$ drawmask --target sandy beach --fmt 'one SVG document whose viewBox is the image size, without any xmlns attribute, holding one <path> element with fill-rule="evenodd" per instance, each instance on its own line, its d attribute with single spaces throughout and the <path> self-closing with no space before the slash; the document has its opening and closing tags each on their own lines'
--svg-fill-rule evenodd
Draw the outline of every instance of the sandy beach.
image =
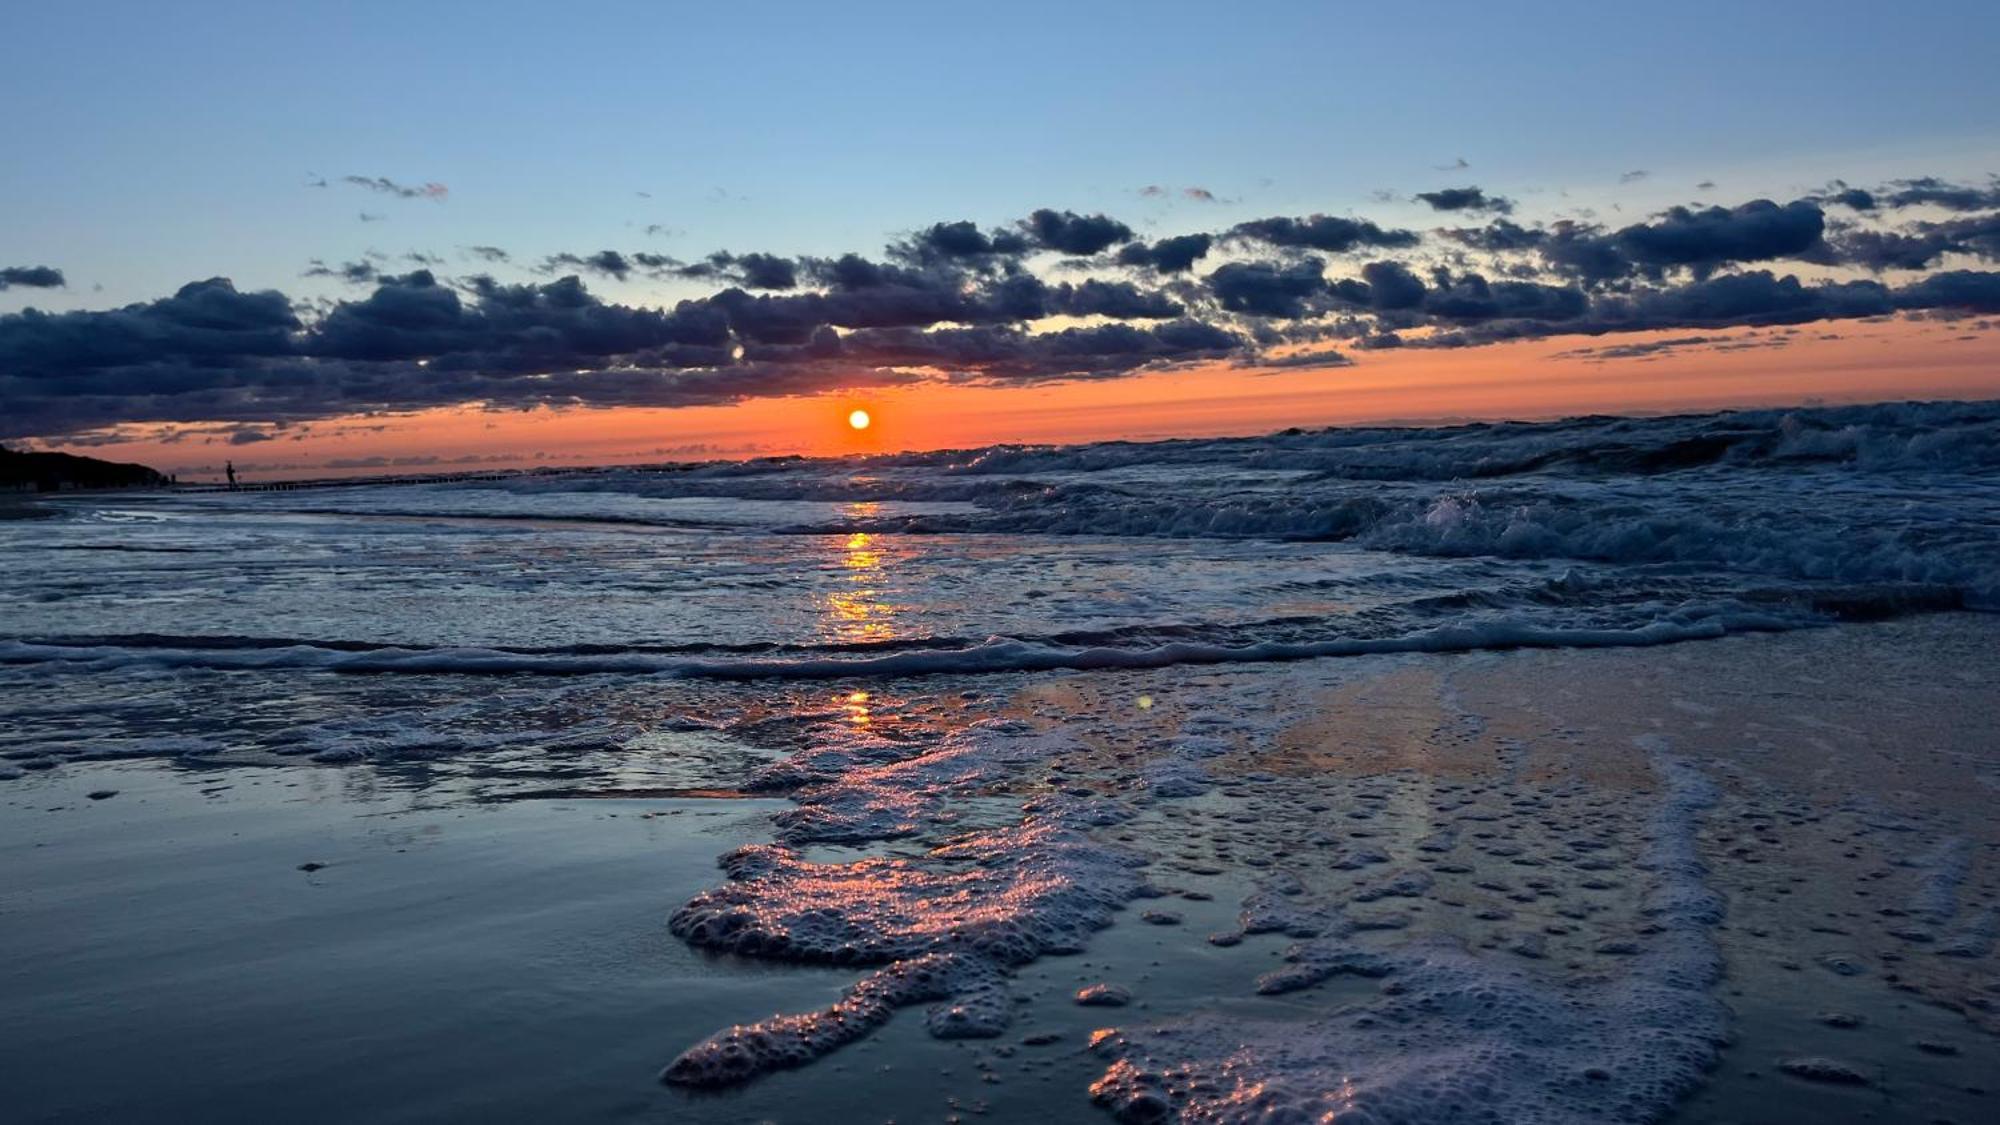
<svg viewBox="0 0 2000 1125">
<path fill-rule="evenodd" d="M 660 1068 L 721 1028 L 831 1003 L 866 971 L 700 951 L 668 933 L 668 915 L 718 882 L 717 856 L 771 838 L 791 800 L 743 794 L 746 763 L 712 761 L 696 797 L 662 795 L 653 769 L 673 745 L 580 763 L 558 789 L 464 755 L 405 771 L 370 765 L 225 765 L 199 759 L 66 762 L 5 782 L 4 806 L 7 1068 L 20 1120 L 445 1121 L 492 1119 L 772 1121 L 1087 1118 L 1115 1039 L 1193 1020 L 1225 1020 L 1248 1043 L 1278 1027 L 1300 1041 L 1331 1034 L 1343 1006 L 1373 1004 L 1388 977 L 1334 974 L 1313 988 L 1257 989 L 1303 939 L 1247 922 L 1278 876 L 1294 879 L 1287 907 L 1339 899 L 1355 949 L 1409 950 L 1437 938 L 1460 943 L 1485 971 L 1559 994 L 1587 994 L 1646 961 L 1648 873 L 1618 827 L 1662 801 L 1657 741 L 1717 789 L 1691 840 L 1720 912 L 1701 932 L 1720 958 L 1721 1034 L 1676 1120 L 1979 1120 L 1993 1104 L 1995 837 L 1987 809 L 2000 775 L 1988 720 L 2000 700 L 1991 617 L 1948 616 L 1646 649 L 1367 658 L 1259 668 L 1025 675 L 967 685 L 940 678 L 872 684 L 877 729 L 1000 720 L 1082 732 L 1078 748 L 957 787 L 913 836 L 808 849 L 827 864 L 908 855 L 1052 792 L 1111 794 L 1130 784 L 1125 747 L 1168 744 L 1250 699 L 1284 698 L 1283 714 L 1250 715 L 1204 756 L 1202 792 L 1140 800 L 1136 816 L 1094 834 L 1137 855 L 1148 889 L 1071 955 L 1036 957 L 1009 974 L 1010 1022 L 995 1038 L 940 1040 L 926 1034 L 921 1006 L 815 1063 L 709 1093 L 661 1086 Z M 1129 1007 L 1079 1007 L 1070 994 L 1096 982 L 1130 990 Z M 1615 1045 L 1565 1037 L 1548 1050 L 1582 1069 Z M 1408 884 L 1369 896 L 1387 870 Z M 743 712 L 741 735 L 772 716 Z"/>
</svg>

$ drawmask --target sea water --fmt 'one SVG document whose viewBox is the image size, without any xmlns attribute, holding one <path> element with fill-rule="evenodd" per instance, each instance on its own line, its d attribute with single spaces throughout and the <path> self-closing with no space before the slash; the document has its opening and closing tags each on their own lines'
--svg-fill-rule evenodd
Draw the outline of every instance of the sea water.
<svg viewBox="0 0 2000 1125">
<path fill-rule="evenodd" d="M 1853 648 L 1829 703 L 1801 699 L 1816 659 L 1795 645 L 1759 659 L 1743 637 L 1866 637 L 1867 624 L 2000 609 L 2000 405 L 1910 404 L 1639 419 L 1288 432 L 1267 437 L 613 468 L 289 491 L 57 497 L 48 518 L 0 522 L 1 784 L 24 785 L 111 759 L 200 768 L 351 769 L 499 803 L 552 796 L 781 802 L 761 840 L 720 850 L 707 888 L 660 905 L 665 932 L 727 974 L 751 963 L 832 966 L 852 975 L 839 997 L 692 1033 L 658 1067 L 674 1089 L 740 1088 L 814 1066 L 886 1030 L 908 1008 L 938 1042 L 989 1044 L 994 1065 L 1037 1043 L 1050 1005 L 1105 1009 L 1077 1064 L 1091 1073 L 1050 1103 L 1137 1120 L 1655 1120 L 1702 1094 L 1739 1031 L 1728 990 L 1759 978 L 1734 943 L 1746 901 L 1877 883 L 1897 889 L 1860 924 L 1829 902 L 1779 912 L 1800 973 L 1871 977 L 1962 1017 L 1969 1039 L 1921 1055 L 1989 1061 L 1996 906 L 1990 850 L 1943 771 L 1883 790 L 1862 767 L 1944 753 L 1974 789 L 2000 778 L 1964 722 L 1907 746 L 1869 721 L 1925 696 L 1992 704 L 1992 653 L 1960 640 L 1957 664 L 1875 675 Z M 1185 982 L 1084 979 L 1075 998 L 1049 994 L 1044 967 L 1152 932 L 1185 934 Z M 1801 1052 L 1749 1070 L 1818 1091 L 1895 1087 L 1866 1059 Z M 1842 859 L 1794 884 L 1759 883 L 1786 828 Z M 1750 670 L 1723 678 L 1666 644 Z"/>
</svg>

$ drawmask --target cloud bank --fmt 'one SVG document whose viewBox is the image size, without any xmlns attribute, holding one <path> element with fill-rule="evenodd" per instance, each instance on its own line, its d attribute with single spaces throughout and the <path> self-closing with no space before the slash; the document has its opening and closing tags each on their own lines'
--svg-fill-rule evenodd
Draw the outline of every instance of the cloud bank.
<svg viewBox="0 0 2000 1125">
<path fill-rule="evenodd" d="M 1700 331 L 1890 316 L 2000 313 L 2000 181 L 1961 184 L 1920 176 L 1864 188 L 1837 182 L 1805 198 L 1678 206 L 1617 226 L 1583 218 L 1521 219 L 1515 202 L 1470 185 L 1414 195 L 1447 226 L 1421 231 L 1351 215 L 1276 215 L 1150 238 L 1113 216 L 1042 207 L 1000 226 L 946 219 L 901 235 L 876 254 L 829 257 L 721 250 L 693 260 L 617 248 L 530 256 L 485 243 L 458 253 L 476 272 L 444 277 L 440 257 L 405 254 L 406 274 L 375 252 L 354 263 L 313 262 L 304 274 L 356 286 L 351 298 L 306 300 L 217 278 L 191 281 L 169 296 L 112 309 L 0 315 L 0 438 L 81 436 L 130 422 L 265 424 L 469 404 L 492 408 L 686 406 L 936 380 L 998 385 L 1109 378 L 1197 363 L 1232 363 L 1252 373 L 1277 367 L 1337 366 L 1384 347 L 1454 348 L 1541 337 L 1678 329 Z M 45 265 L 0 268 L 0 289 L 61 287 L 62 271 Z M 705 293 L 669 303 L 618 302 L 602 293 L 658 283 Z M 444 190 L 355 176 L 346 182 L 401 198 L 442 198 Z"/>
</svg>

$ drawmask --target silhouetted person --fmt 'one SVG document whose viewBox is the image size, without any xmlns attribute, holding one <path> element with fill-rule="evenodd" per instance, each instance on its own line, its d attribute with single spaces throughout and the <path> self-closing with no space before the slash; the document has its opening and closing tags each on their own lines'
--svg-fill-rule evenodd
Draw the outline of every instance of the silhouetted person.
<svg viewBox="0 0 2000 1125">
<path fill-rule="evenodd" d="M 233 491 L 237 489 L 237 476 L 233 466 L 233 461 L 226 461 L 225 466 L 228 488 Z"/>
</svg>

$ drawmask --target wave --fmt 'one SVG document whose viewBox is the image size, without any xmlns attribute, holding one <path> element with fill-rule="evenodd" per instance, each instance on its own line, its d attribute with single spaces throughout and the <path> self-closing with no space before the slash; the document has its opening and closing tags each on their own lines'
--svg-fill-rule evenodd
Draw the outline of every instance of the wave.
<svg viewBox="0 0 2000 1125">
<path fill-rule="evenodd" d="M 717 680 L 884 678 L 1065 670 L 1144 669 L 1190 664 L 1260 663 L 1397 653 L 1443 653 L 1532 648 L 1588 648 L 1652 646 L 1750 632 L 1786 631 L 1824 622 L 1793 614 L 1742 610 L 1624 627 L 1552 627 L 1516 620 L 1444 625 L 1399 635 L 1296 641 L 1263 641 L 1237 645 L 1182 640 L 1140 647 L 1057 645 L 999 637 L 961 648 L 921 649 L 860 656 L 699 657 L 647 651 L 539 652 L 491 648 L 328 645 L 320 643 L 164 646 L 95 643 L 71 644 L 15 640 L 0 642 L 0 665 L 52 665 L 93 671 L 136 666 L 222 670 L 298 670 L 374 674 L 485 675 L 505 674 L 559 676 L 634 674 Z"/>
<path fill-rule="evenodd" d="M 1001 535 L 1341 542 L 1406 555 L 1699 565 L 1782 580 L 1953 585 L 1980 609 L 2000 606 L 2000 402 L 1900 404 L 1647 418 L 1582 418 L 1558 422 L 1293 431 L 1256 438 L 1104 443 L 1070 447 L 1020 446 L 836 460 L 778 459 L 738 463 L 609 469 L 397 488 L 330 489 L 310 502 L 314 512 L 471 520 L 557 520 L 749 534 Z M 227 495 L 214 503 L 262 509 L 298 501 Z"/>
</svg>

